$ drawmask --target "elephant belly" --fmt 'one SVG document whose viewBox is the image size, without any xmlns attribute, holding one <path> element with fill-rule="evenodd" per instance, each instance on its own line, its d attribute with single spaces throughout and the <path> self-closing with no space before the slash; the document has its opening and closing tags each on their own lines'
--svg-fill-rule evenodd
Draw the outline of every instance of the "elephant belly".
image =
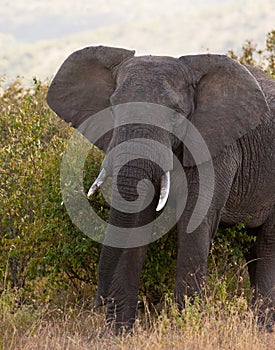
<svg viewBox="0 0 275 350">
<path fill-rule="evenodd" d="M 250 209 L 242 210 L 239 208 L 229 207 L 225 207 L 222 211 L 220 223 L 228 225 L 233 225 L 239 223 L 245 223 L 247 227 L 251 228 L 255 228 L 260 226 L 265 222 L 269 215 L 271 210 L 272 210 L 272 204 L 269 204 L 271 205 L 263 208 Z"/>
<path fill-rule="evenodd" d="M 275 183 L 274 146 L 274 137 L 272 129 L 268 129 L 265 133 L 265 137 L 266 143 L 263 144 L 260 130 L 256 130 L 252 136 L 245 136 L 226 154 L 236 159 L 234 179 L 230 186 L 226 188 L 227 196 L 221 215 L 221 222 L 228 224 L 235 224 L 241 222 L 246 223 L 247 226 L 252 228 L 261 226 L 266 220 L 272 210 L 274 210 L 275 196 Z M 230 181 L 225 181 L 222 174 L 226 174 L 228 171 L 225 165 L 227 161 L 224 160 L 220 174 L 217 178 L 217 189 L 225 188 L 225 183 L 230 183 Z"/>
<path fill-rule="evenodd" d="M 253 186 L 247 186 L 246 190 L 243 195 L 240 195 L 241 191 L 239 185 L 237 189 L 233 187 L 231 192 L 225 205 L 221 213 L 221 222 L 225 224 L 229 224 L 233 225 L 240 222 L 245 223 L 248 227 L 253 228 L 261 226 L 266 220 L 272 210 L 274 210 L 275 194 L 275 190 L 273 187 L 272 182 L 270 182 L 257 188 Z M 242 191 L 244 188 L 242 186 Z"/>
</svg>

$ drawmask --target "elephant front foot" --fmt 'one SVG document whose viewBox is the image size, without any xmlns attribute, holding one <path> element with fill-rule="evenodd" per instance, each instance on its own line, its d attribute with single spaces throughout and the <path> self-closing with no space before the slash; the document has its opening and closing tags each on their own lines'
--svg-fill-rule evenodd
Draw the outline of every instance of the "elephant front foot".
<svg viewBox="0 0 275 350">
<path fill-rule="evenodd" d="M 255 317 L 256 322 L 260 330 L 265 330 L 269 333 L 273 333 L 275 330 L 275 307 L 268 303 L 263 302 L 263 300 L 261 300 L 256 302 L 253 306 L 253 310 Z"/>
<path fill-rule="evenodd" d="M 275 303 L 271 300 L 274 298 L 268 296 L 264 297 L 259 291 L 257 292 L 253 286 L 251 290 L 252 295 L 252 299 L 251 301 L 250 308 L 253 313 L 254 321 L 257 327 L 261 330 L 265 330 L 270 333 L 274 332 L 275 330 Z"/>
<path fill-rule="evenodd" d="M 204 299 L 203 289 L 197 289 L 189 287 L 186 283 L 181 283 L 180 285 L 176 285 L 174 289 L 174 301 L 180 313 L 181 312 L 187 307 L 190 305 L 198 304 L 196 303 L 202 304 L 202 303 Z"/>
<path fill-rule="evenodd" d="M 114 336 L 127 335 L 132 333 L 133 326 L 135 321 L 135 316 L 136 312 L 135 308 L 124 307 L 126 306 L 121 307 L 116 303 L 114 298 L 103 298 L 101 299 L 97 298 L 96 306 L 106 306 L 106 320 L 105 324 L 100 333 L 99 336 L 100 337 L 108 338 Z"/>
<path fill-rule="evenodd" d="M 112 339 L 112 338 L 128 336 L 133 334 L 133 326 L 134 322 L 117 322 L 116 319 L 115 314 L 107 314 L 105 323 L 100 329 L 98 335 L 99 338 L 108 339 Z"/>
<path fill-rule="evenodd" d="M 266 313 L 261 312 L 257 312 L 255 315 L 255 321 L 259 329 L 260 330 L 264 330 L 268 332 L 269 333 L 273 333 L 275 329 L 275 324 L 274 315 L 270 314 L 270 312 L 264 312 Z"/>
</svg>

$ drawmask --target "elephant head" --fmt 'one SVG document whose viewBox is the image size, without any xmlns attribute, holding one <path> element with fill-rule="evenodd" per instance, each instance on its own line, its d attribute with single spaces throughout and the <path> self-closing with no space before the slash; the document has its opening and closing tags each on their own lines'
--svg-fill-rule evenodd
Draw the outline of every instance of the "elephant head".
<svg viewBox="0 0 275 350">
<path fill-rule="evenodd" d="M 121 105 L 134 105 L 138 103 L 145 103 L 164 106 L 188 119 L 196 128 L 202 136 L 209 150 L 209 157 L 215 158 L 227 147 L 259 125 L 267 106 L 264 96 L 256 80 L 245 67 L 225 56 L 212 54 L 184 56 L 179 58 L 150 56 L 134 57 L 134 51 L 117 48 L 99 46 L 85 48 L 74 53 L 64 62 L 52 82 L 47 97 L 48 104 L 61 118 L 77 129 L 89 118 L 105 108 L 112 107 L 111 117 L 114 129 L 104 134 L 95 144 L 106 153 L 112 153 L 112 157 L 107 157 L 100 175 L 88 194 L 93 193 L 110 173 L 117 172 L 116 184 L 113 184 L 113 198 L 117 192 L 130 206 L 140 197 L 142 210 L 134 206 L 132 212 L 123 212 L 112 205 L 110 213 L 110 222 L 117 227 L 131 229 L 149 224 L 154 219 L 156 209 L 161 209 L 165 203 L 169 192 L 169 172 L 173 170 L 172 152 L 176 153 L 183 167 L 193 167 L 198 163 L 172 130 L 181 129 L 178 119 L 174 120 L 172 112 L 168 119 L 160 122 L 169 125 L 169 132 L 155 123 L 128 123 L 122 125 L 121 121 L 129 110 L 130 118 L 135 118 L 135 110 L 128 108 L 119 113 Z M 139 278 L 146 250 L 145 246 L 133 248 L 120 248 L 104 245 L 101 254 L 99 269 L 99 281 L 97 297 L 97 304 L 108 302 L 108 320 L 116 319 L 117 324 L 131 325 L 134 321 L 137 303 Z M 158 156 L 165 159 L 162 168 L 145 157 L 136 157 L 127 161 L 122 164 L 120 155 L 134 151 L 118 147 L 124 142 L 135 139 L 141 140 L 134 146 L 142 148 L 142 154 L 150 153 L 159 154 L 158 142 L 172 151 Z M 147 196 L 153 187 L 154 191 L 151 202 L 147 203 Z M 148 145 L 147 140 L 158 141 Z M 159 194 L 162 200 L 158 206 Z M 205 158 L 201 161 L 211 160 Z"/>
</svg>

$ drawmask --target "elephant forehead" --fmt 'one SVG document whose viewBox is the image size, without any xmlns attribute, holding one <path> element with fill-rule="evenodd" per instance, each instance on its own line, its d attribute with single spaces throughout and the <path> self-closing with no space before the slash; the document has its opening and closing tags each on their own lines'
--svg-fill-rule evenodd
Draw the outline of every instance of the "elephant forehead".
<svg viewBox="0 0 275 350">
<path fill-rule="evenodd" d="M 151 56 L 143 56 L 139 57 L 134 57 L 127 60 L 117 67 L 115 74 L 116 80 L 116 86 L 115 90 L 110 98 L 111 105 L 115 105 L 133 102 L 142 102 L 163 105 L 186 116 L 193 110 L 193 93 L 190 87 L 190 75 L 187 74 L 184 68 L 177 59 L 171 57 Z"/>
<path fill-rule="evenodd" d="M 135 101 L 138 102 L 150 102 L 164 105 L 171 108 L 176 108 L 182 98 L 182 97 L 188 90 L 189 81 L 177 59 L 171 57 L 151 56 L 140 56 L 131 58 L 118 67 L 116 73 L 116 88 L 110 99 L 112 105 L 116 104 Z"/>
<path fill-rule="evenodd" d="M 118 72 L 118 82 L 128 77 L 134 77 L 139 78 L 144 80 L 147 77 L 154 78 L 168 78 L 172 79 L 178 78 L 183 76 L 183 72 L 179 63 L 177 59 L 171 57 L 161 56 L 141 56 L 137 57 L 134 57 L 128 60 L 121 65 Z"/>
</svg>

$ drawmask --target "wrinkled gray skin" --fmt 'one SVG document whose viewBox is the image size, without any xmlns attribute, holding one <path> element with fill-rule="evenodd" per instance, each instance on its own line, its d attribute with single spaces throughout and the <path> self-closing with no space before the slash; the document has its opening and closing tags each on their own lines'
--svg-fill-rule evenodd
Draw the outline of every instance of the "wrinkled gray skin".
<svg viewBox="0 0 275 350">
<path fill-rule="evenodd" d="M 149 56 L 135 57 L 133 51 L 99 46 L 87 48 L 74 53 L 66 60 L 55 77 L 49 90 L 47 100 L 51 108 L 63 119 L 77 127 L 92 114 L 112 105 L 128 102 L 147 102 L 164 105 L 186 116 L 196 127 L 204 138 L 211 153 L 215 171 L 215 186 L 213 199 L 207 215 L 198 228 L 192 233 L 187 234 L 187 224 L 197 199 L 198 181 L 196 167 L 192 158 L 181 143 L 171 136 L 168 142 L 184 167 L 188 182 L 188 195 L 186 208 L 177 224 L 178 240 L 178 253 L 174 294 L 176 303 L 182 308 L 184 295 L 191 297 L 196 293 L 202 296 L 210 245 L 219 224 L 230 225 L 240 222 L 247 222 L 248 231 L 257 235 L 257 242 L 247 255 L 249 273 L 256 300 L 263 299 L 259 313 L 260 320 L 267 312 L 271 328 L 275 305 L 275 278 L 274 185 L 274 139 L 275 83 L 260 70 L 249 66 L 245 67 L 225 56 L 219 55 L 203 55 L 185 56 L 178 58 Z M 115 324 L 117 332 L 122 326 L 130 328 L 134 322 L 136 314 L 140 273 L 146 253 L 147 246 L 126 249 L 103 246 L 99 264 L 99 275 L 96 305 L 107 304 L 107 320 Z M 147 177 L 153 183 L 158 194 L 161 171 L 141 159 L 132 164 L 123 167 L 118 179 L 122 196 L 129 201 L 135 200 L 137 182 Z M 144 213 L 135 215 L 124 214 L 111 209 L 110 222 L 121 227 L 133 227 L 153 220 L 158 199 L 157 195 Z M 101 139 L 97 145 L 106 152 L 110 144 L 115 145 L 129 138 L 134 131 L 130 126 L 122 135 L 119 130 Z M 144 126 L 135 130 L 135 137 L 148 137 L 151 132 L 149 127 Z M 167 142 L 167 136 L 159 132 L 153 137 L 160 142 Z M 122 167 L 113 160 L 111 167 Z"/>
</svg>

